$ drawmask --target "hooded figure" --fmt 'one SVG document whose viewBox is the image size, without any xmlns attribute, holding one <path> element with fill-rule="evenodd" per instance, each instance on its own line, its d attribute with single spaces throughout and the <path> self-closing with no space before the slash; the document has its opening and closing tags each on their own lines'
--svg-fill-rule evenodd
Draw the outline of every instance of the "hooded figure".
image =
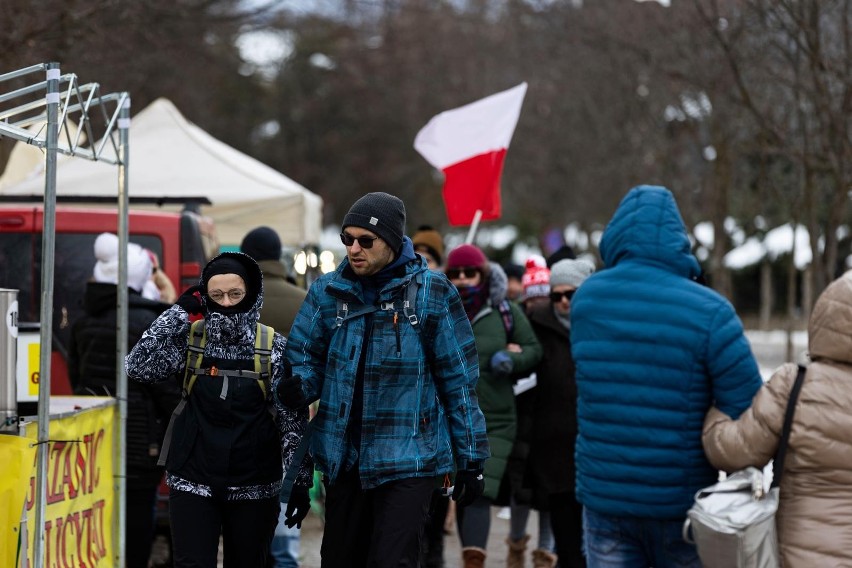
<svg viewBox="0 0 852 568">
<path fill-rule="evenodd" d="M 776 517 L 782 565 L 789 568 L 852 565 L 852 520 L 848 515 L 852 502 L 852 417 L 849 411 L 852 406 L 852 272 L 848 272 L 827 287 L 814 305 L 808 329 L 810 363 L 799 395 L 791 428 L 783 474 L 781 479 L 779 508 Z M 715 407 L 707 415 L 704 428 L 704 448 L 713 465 L 728 472 L 751 466 L 762 468 L 775 456 L 791 390 L 797 375 L 797 365 L 785 364 L 778 369 L 754 398 L 751 406 L 737 421 Z"/>
<path fill-rule="evenodd" d="M 256 262 L 245 254 L 228 252 L 218 256 L 205 265 L 199 285 L 189 289 L 152 324 L 125 360 L 128 377 L 146 384 L 166 380 L 175 374 L 183 379 L 189 346 L 190 314 L 203 314 L 205 339 L 199 372 L 190 392 L 184 395 L 187 404 L 175 418 L 166 465 L 170 499 L 170 513 L 175 559 L 215 566 L 219 531 L 224 534 L 225 556 L 236 555 L 249 565 L 264 566 L 278 515 L 282 473 L 288 466 L 300 467 L 290 504 L 304 507 L 312 475 L 310 463 L 290 464 L 307 423 L 307 410 L 294 411 L 279 405 L 273 413 L 269 383 L 238 373 L 255 371 L 255 341 L 263 293 L 262 274 Z M 271 356 L 272 384 L 287 373 L 283 359 L 286 338 L 275 332 Z"/>
<path fill-rule="evenodd" d="M 704 416 L 713 403 L 731 416 L 738 418 L 763 383 L 741 323 L 730 303 L 717 292 L 694 281 L 701 269 L 691 250 L 689 237 L 672 193 L 661 186 L 638 186 L 626 194 L 606 228 L 599 249 L 606 268 L 586 279 L 571 299 L 570 323 L 573 359 L 576 367 L 578 435 L 576 442 L 576 496 L 584 507 L 584 533 L 591 563 L 610 561 L 617 553 L 631 559 L 630 565 L 698 565 L 697 551 L 680 538 L 682 524 L 698 490 L 717 481 L 718 473 L 706 459 L 700 442 Z"/>
</svg>

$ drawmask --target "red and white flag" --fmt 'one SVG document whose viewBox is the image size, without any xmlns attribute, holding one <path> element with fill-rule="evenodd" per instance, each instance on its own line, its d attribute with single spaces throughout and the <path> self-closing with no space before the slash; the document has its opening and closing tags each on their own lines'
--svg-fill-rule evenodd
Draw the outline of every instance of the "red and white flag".
<svg viewBox="0 0 852 568">
<path fill-rule="evenodd" d="M 525 82 L 513 88 L 494 94 L 464 106 L 442 112 L 431 119 L 418 133 L 414 142 L 414 148 L 434 167 L 443 171 L 445 175 L 443 195 L 449 223 L 455 226 L 471 224 L 477 209 L 482 211 L 481 220 L 497 219 L 501 216 L 500 182 L 505 156 L 519 117 L 527 86 Z"/>
</svg>

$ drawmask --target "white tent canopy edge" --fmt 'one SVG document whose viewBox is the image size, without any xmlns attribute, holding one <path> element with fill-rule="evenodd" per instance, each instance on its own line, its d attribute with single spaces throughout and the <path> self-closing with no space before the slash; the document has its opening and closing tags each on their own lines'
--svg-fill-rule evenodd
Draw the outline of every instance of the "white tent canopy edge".
<svg viewBox="0 0 852 568">
<path fill-rule="evenodd" d="M 280 234 L 283 244 L 295 247 L 319 243 L 322 223 L 322 199 L 278 171 L 216 139 L 183 117 L 170 100 L 159 98 L 132 119 L 130 134 L 132 151 L 129 170 L 128 194 L 130 199 L 183 198 L 208 198 L 212 205 L 202 206 L 201 212 L 214 220 L 222 245 L 238 245 L 247 232 L 260 225 L 270 226 Z M 66 160 L 57 165 L 56 196 L 115 196 L 115 168 L 105 163 L 80 160 Z M 37 148 L 27 147 L 12 156 L 0 184 L 0 195 L 41 195 L 44 191 L 42 162 L 26 176 L 21 174 L 23 160 L 33 161 L 28 151 L 40 152 Z"/>
</svg>

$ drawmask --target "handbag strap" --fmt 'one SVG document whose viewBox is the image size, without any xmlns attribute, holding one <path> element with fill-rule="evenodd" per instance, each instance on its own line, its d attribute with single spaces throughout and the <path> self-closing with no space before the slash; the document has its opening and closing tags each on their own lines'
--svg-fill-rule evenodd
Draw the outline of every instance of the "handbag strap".
<svg viewBox="0 0 852 568">
<path fill-rule="evenodd" d="M 773 480 L 770 487 L 779 487 L 784 468 L 784 464 L 788 447 L 788 442 L 797 400 L 805 378 L 806 368 L 802 365 L 798 365 L 798 371 L 796 379 L 791 390 L 786 409 L 784 421 L 778 448 L 774 459 L 773 472 Z"/>
</svg>

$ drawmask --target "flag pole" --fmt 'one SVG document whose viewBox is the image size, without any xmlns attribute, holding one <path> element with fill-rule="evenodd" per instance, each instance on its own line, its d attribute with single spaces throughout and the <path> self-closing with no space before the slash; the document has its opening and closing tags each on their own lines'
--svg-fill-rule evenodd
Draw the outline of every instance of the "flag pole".
<svg viewBox="0 0 852 568">
<path fill-rule="evenodd" d="M 477 232 L 479 223 L 481 219 L 483 213 L 481 209 L 476 209 L 467 237 L 465 241 L 466 244 L 473 244 L 473 240 Z"/>
</svg>

